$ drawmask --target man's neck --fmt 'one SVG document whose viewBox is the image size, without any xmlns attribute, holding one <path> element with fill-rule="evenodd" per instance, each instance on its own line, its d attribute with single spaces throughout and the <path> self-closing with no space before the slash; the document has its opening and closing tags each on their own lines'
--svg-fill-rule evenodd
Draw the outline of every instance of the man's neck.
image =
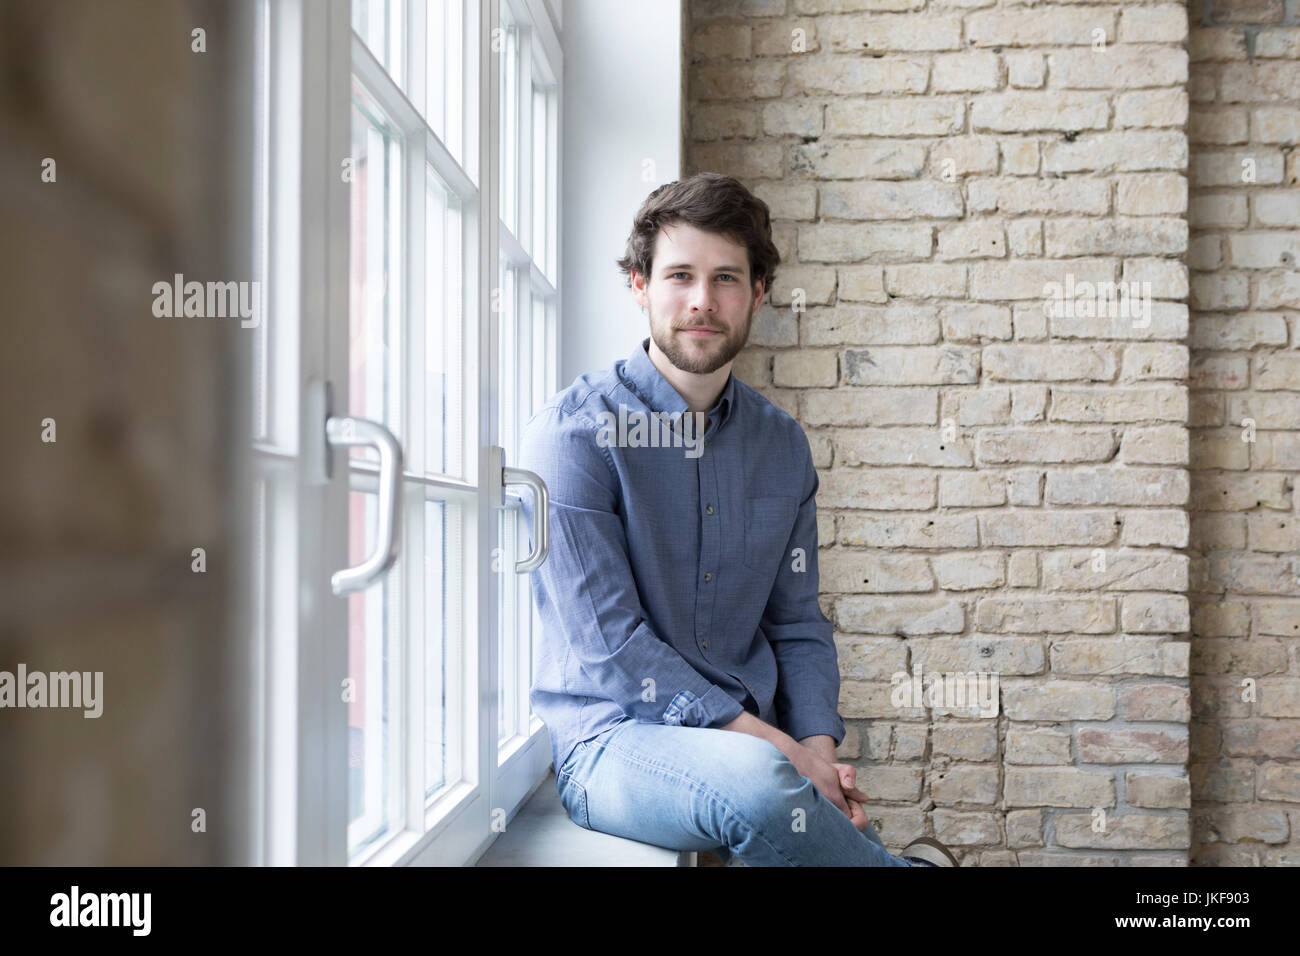
<svg viewBox="0 0 1300 956">
<path fill-rule="evenodd" d="M 691 412 L 708 412 L 717 402 L 729 377 L 732 363 L 730 362 L 711 373 L 699 374 L 684 371 L 673 365 L 652 339 L 647 350 L 653 365 L 687 403 Z"/>
</svg>

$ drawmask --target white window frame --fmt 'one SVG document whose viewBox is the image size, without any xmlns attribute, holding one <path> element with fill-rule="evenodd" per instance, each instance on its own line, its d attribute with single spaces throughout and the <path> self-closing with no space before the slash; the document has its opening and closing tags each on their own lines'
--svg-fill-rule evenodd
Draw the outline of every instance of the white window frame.
<svg viewBox="0 0 1300 956">
<path fill-rule="evenodd" d="M 500 574 L 490 572 L 499 519 L 483 464 L 501 437 L 498 316 L 491 311 L 501 254 L 520 267 L 512 325 L 525 357 L 544 347 L 545 360 L 520 370 L 513 411 L 520 426 L 528 410 L 556 391 L 559 347 L 559 184 L 561 49 L 543 0 L 461 0 L 467 45 L 463 51 L 463 167 L 443 145 L 423 119 L 426 3 L 400 0 L 406 29 L 399 84 L 351 29 L 351 5 L 345 0 L 273 0 L 263 16 L 269 110 L 264 123 L 267 183 L 259 205 L 268 231 L 262 276 L 270 278 L 263 358 L 267 426 L 254 440 L 261 477 L 284 473 L 289 497 L 264 483 L 254 567 L 258 648 L 253 675 L 259 744 L 253 770 L 251 858 L 262 863 L 378 866 L 473 863 L 497 836 L 502 812 L 509 819 L 550 770 L 549 735 L 527 704 L 530 645 L 520 628 L 537 624 L 526 577 L 513 573 L 514 555 L 500 554 Z M 347 635 L 319 568 L 342 568 L 346 540 L 333 517 L 350 493 L 376 487 L 375 467 L 342 453 L 334 459 L 345 478 L 313 492 L 310 465 L 314 432 L 305 387 L 308 375 L 319 375 L 334 385 L 334 414 L 347 412 L 346 333 L 340 358 L 339 327 L 347 328 L 347 241 L 339 242 L 338 162 L 348 152 L 353 74 L 401 132 L 404 152 L 400 274 L 402 367 L 388 370 L 399 381 L 424 354 L 424 306 L 426 170 L 431 167 L 460 202 L 462 217 L 463 476 L 431 475 L 404 468 L 400 562 L 388 573 L 389 619 L 397 622 L 398 681 L 391 689 L 397 730 L 389 757 L 405 762 L 404 789 L 396 796 L 399 827 L 349 860 L 347 832 L 346 717 L 339 705 L 339 675 L 346 673 Z M 447 635 L 448 779 L 457 781 L 425 801 L 423 602 L 398 597 L 423 593 L 424 502 L 455 501 L 464 517 L 463 636 Z M 501 2 L 528 32 L 519 77 L 521 233 L 531 238 L 531 114 L 533 69 L 551 89 L 547 262 L 536 265 L 500 221 L 498 63 L 491 48 Z M 512 623 L 507 644 L 517 722 L 497 747 L 497 602 L 502 593 Z M 424 462 L 423 384 L 414 375 L 402 389 L 401 438 L 409 462 Z M 305 572 L 323 617 L 317 629 L 298 592 Z M 531 342 L 535 292 L 541 296 L 539 342 Z M 522 527 L 515 501 L 506 518 Z M 461 714 L 459 733 L 452 735 L 452 712 Z"/>
</svg>

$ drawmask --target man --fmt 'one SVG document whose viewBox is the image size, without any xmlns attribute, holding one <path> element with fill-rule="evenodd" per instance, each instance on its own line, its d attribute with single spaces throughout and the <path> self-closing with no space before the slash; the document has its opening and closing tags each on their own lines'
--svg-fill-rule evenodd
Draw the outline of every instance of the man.
<svg viewBox="0 0 1300 956">
<path fill-rule="evenodd" d="M 671 848 L 734 853 L 747 865 L 956 865 L 942 844 L 924 838 L 893 857 L 868 825 L 853 767 L 834 762 L 845 728 L 837 710 L 839 677 L 831 624 L 819 610 L 815 498 L 818 482 L 807 438 L 796 421 L 730 373 L 780 259 L 770 235 L 769 208 L 731 177 L 705 172 L 653 190 L 636 216 L 621 268 L 649 321 L 651 336 L 611 369 L 582 376 L 539 411 L 525 429 L 521 464 L 544 478 L 550 493 L 550 556 L 532 578 L 543 634 L 531 702 L 549 728 L 560 796 L 572 820 L 585 827 Z"/>
</svg>

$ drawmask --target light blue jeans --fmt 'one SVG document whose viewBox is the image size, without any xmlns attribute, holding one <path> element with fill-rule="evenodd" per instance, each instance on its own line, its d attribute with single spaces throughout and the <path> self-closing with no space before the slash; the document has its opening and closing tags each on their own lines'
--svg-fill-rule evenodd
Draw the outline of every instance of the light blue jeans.
<svg viewBox="0 0 1300 956">
<path fill-rule="evenodd" d="M 556 774 L 560 800 L 570 819 L 582 827 L 672 849 L 690 851 L 711 850 L 727 861 L 733 851 L 748 866 L 913 866 L 907 859 L 889 853 L 871 825 L 859 832 L 847 816 L 817 790 L 773 743 L 744 733 L 711 728 L 682 727 L 629 720 L 577 746 Z"/>
</svg>

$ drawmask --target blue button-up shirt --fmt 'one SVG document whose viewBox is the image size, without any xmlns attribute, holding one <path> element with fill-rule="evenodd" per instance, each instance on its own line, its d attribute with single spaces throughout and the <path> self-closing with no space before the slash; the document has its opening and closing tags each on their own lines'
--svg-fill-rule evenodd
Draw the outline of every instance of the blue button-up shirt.
<svg viewBox="0 0 1300 956">
<path fill-rule="evenodd" d="M 550 554 L 531 579 L 543 631 L 529 701 L 548 726 L 557 769 L 577 744 L 627 720 L 700 727 L 725 726 L 745 709 L 798 739 L 825 733 L 839 744 L 846 730 L 837 709 L 840 677 L 831 626 L 819 605 L 815 500 L 818 481 L 807 438 L 796 420 L 732 375 L 708 417 L 707 430 L 691 430 L 687 403 L 651 363 L 644 342 L 611 369 L 582 376 L 538 411 L 524 429 L 520 465 L 542 476 L 550 493 Z M 533 525 L 531 497 L 524 499 L 525 518 Z"/>
</svg>

